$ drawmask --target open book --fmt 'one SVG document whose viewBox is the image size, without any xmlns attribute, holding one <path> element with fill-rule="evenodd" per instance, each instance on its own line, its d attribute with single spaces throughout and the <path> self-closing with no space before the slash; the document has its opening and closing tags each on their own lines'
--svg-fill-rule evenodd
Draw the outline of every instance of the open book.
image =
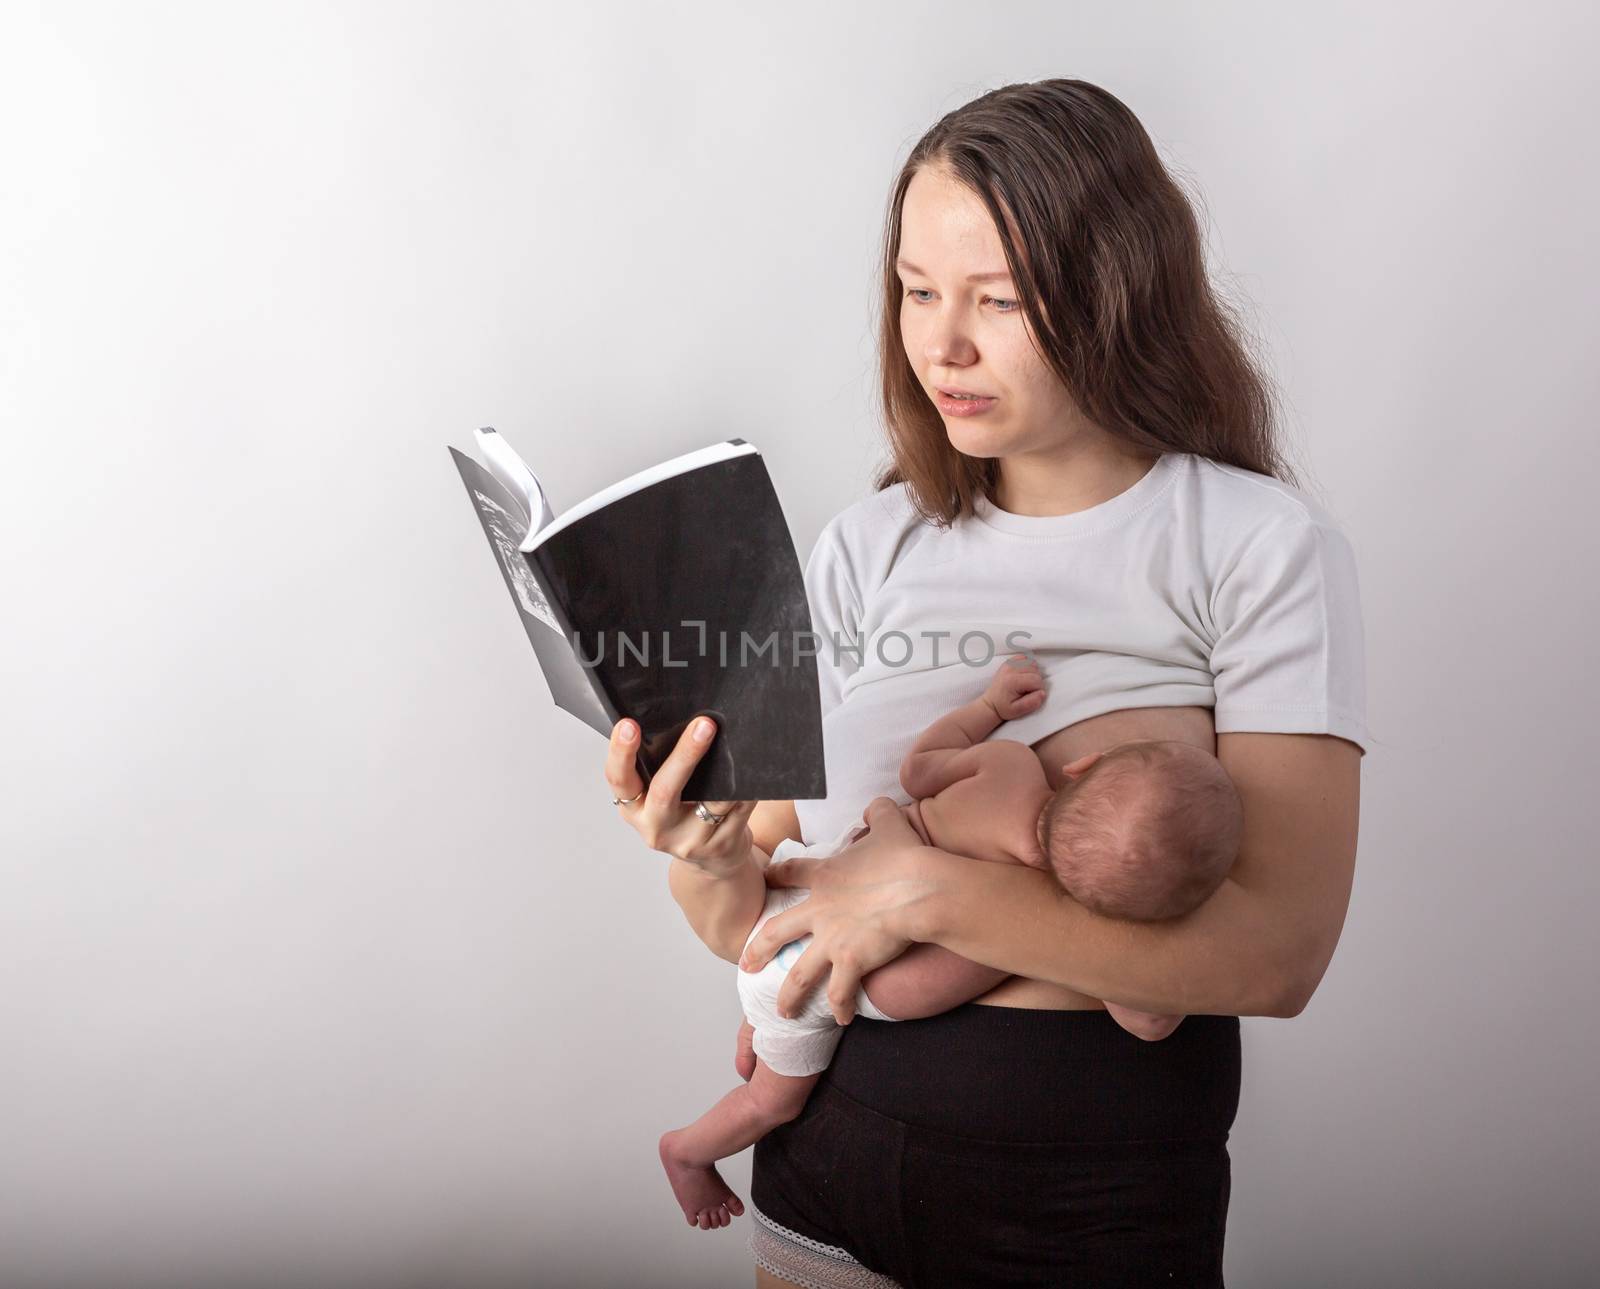
<svg viewBox="0 0 1600 1289">
<path fill-rule="evenodd" d="M 537 476 L 499 434 L 489 427 L 475 432 L 483 463 L 450 449 L 556 703 L 608 738 L 616 720 L 630 716 L 642 729 L 638 766 L 647 785 L 693 717 L 706 713 L 717 721 L 718 734 L 681 791 L 683 801 L 815 799 L 826 796 L 816 652 L 828 645 L 814 637 L 801 569 L 775 490 L 756 447 L 737 438 L 709 445 L 636 473 L 555 515 Z"/>
</svg>

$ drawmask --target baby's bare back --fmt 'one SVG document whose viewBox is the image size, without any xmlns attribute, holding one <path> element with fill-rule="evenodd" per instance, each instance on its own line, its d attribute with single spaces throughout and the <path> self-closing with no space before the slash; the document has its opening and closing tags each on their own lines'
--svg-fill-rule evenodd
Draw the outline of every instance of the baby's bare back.
<svg viewBox="0 0 1600 1289">
<path fill-rule="evenodd" d="M 1035 829 L 1040 810 L 1052 791 L 1041 763 L 1031 747 L 1013 740 L 993 739 L 970 749 L 978 771 L 920 802 L 919 810 L 930 844 L 947 851 L 983 861 L 1037 864 L 1040 860 Z"/>
<path fill-rule="evenodd" d="M 1061 768 L 1090 752 L 1103 751 L 1119 743 L 1137 739 L 1171 739 L 1189 742 L 1215 754 L 1216 747 L 1212 709 L 1192 707 L 1125 708 L 1091 717 L 1059 730 L 1034 744 L 1030 750 L 1053 791 L 1066 780 Z M 1062 1009 L 1098 1009 L 1104 1005 L 1097 999 L 1057 984 L 1013 976 L 974 1002 L 1024 1008 Z"/>
</svg>

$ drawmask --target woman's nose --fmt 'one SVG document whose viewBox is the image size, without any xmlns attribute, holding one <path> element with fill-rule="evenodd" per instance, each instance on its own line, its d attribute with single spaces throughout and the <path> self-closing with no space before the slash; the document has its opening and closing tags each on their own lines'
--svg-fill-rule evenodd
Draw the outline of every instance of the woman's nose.
<svg viewBox="0 0 1600 1289">
<path fill-rule="evenodd" d="M 957 366 L 970 365 L 975 355 L 975 348 L 955 317 L 946 317 L 933 321 L 925 342 L 925 356 L 930 364 L 936 366 L 952 365 Z"/>
<path fill-rule="evenodd" d="M 969 366 L 978 353 L 971 342 L 955 328 L 941 328 L 935 336 L 931 336 L 924 350 L 932 366 Z"/>
</svg>

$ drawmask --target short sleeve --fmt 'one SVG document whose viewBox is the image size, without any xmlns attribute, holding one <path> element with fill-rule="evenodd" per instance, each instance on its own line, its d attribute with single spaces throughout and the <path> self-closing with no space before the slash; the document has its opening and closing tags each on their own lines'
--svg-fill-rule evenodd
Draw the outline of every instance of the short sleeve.
<svg viewBox="0 0 1600 1289">
<path fill-rule="evenodd" d="M 817 662 L 822 715 L 824 719 L 842 700 L 844 682 L 860 665 L 858 635 L 861 618 L 861 603 L 854 571 L 834 522 L 823 530 L 812 551 L 803 574 L 817 644 Z"/>
<path fill-rule="evenodd" d="M 1217 584 L 1211 603 L 1217 637 L 1211 655 L 1215 701 L 1216 733 L 1244 731 L 1334 734 L 1357 744 L 1364 754 L 1367 745 L 1364 632 L 1354 551 L 1342 531 L 1310 514 L 1274 523 L 1256 536 Z"/>
</svg>

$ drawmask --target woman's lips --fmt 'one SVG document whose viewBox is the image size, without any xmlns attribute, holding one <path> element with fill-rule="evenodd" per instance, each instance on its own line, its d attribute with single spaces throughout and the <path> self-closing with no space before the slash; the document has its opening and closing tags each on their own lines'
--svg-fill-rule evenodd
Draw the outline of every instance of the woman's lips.
<svg viewBox="0 0 1600 1289">
<path fill-rule="evenodd" d="M 995 397 L 972 398 L 957 398 L 936 390 L 933 397 L 941 412 L 954 416 L 968 416 L 979 415 L 993 406 L 998 401 Z"/>
</svg>

